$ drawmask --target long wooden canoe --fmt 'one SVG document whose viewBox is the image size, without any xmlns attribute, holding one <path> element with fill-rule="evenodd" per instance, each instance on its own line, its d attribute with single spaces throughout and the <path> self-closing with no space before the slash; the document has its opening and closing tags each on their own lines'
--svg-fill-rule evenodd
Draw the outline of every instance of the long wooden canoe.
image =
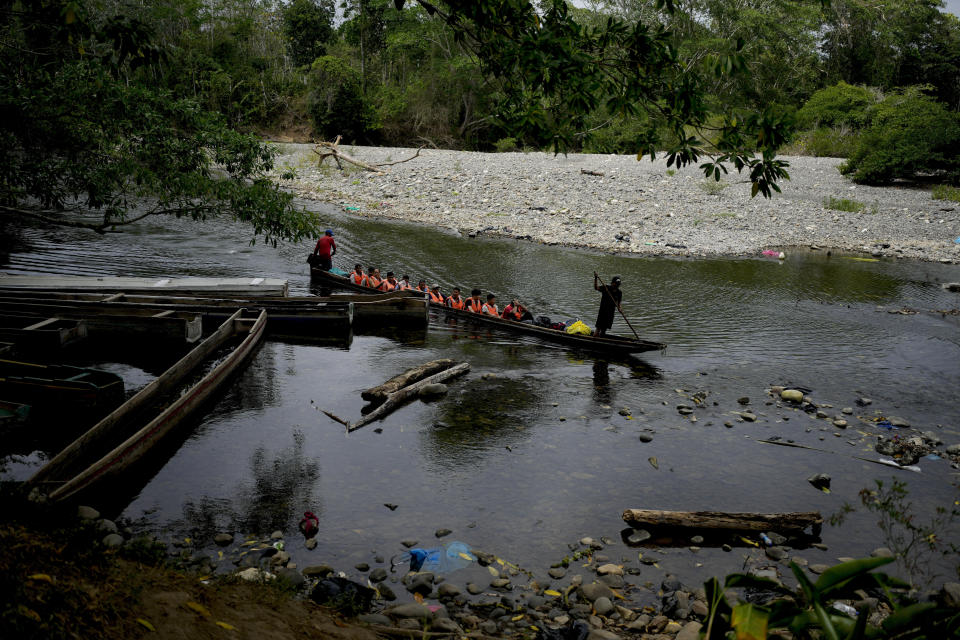
<svg viewBox="0 0 960 640">
<path fill-rule="evenodd" d="M 439 313 L 472 323 L 512 332 L 535 336 L 547 340 L 586 350 L 616 353 L 636 353 L 666 349 L 666 345 L 658 342 L 642 340 L 609 334 L 603 337 L 569 334 L 564 331 L 542 327 L 529 323 L 523 323 L 501 318 L 478 314 L 464 310 L 455 310 L 438 303 L 430 303 L 430 308 Z M 315 281 L 325 283 L 331 287 L 363 292 L 374 292 L 375 290 L 350 282 L 348 278 L 318 269 L 311 269 L 311 276 Z"/>
<path fill-rule="evenodd" d="M 26 351 L 50 351 L 57 350 L 83 339 L 88 336 L 88 328 L 84 320 L 73 320 L 56 317 L 44 317 L 2 314 L 0 318 L 0 340 L 14 343 Z"/>
<path fill-rule="evenodd" d="M 111 410 L 123 402 L 124 390 L 123 379 L 117 375 L 103 370 L 65 365 L 48 365 L 7 359 L 0 361 L 0 398 L 64 412 L 77 411 L 98 413 Z"/>
<path fill-rule="evenodd" d="M 198 313 L 157 309 L 140 309 L 77 307 L 69 303 L 63 304 L 57 301 L 30 300 L 23 302 L 12 302 L 0 297 L 0 314 L 9 317 L 37 318 L 55 317 L 67 322 L 83 322 L 85 335 L 93 339 L 147 339 L 154 342 L 189 344 L 197 342 L 203 335 L 202 315 Z"/>
<path fill-rule="evenodd" d="M 223 295 L 268 296 L 287 295 L 289 291 L 287 280 L 261 277 L 245 278 L 203 278 L 195 277 L 173 278 L 101 276 L 23 275 L 13 275 L 0 272 L 0 286 L 13 289 L 36 289 L 84 291 L 116 291 L 139 292 L 147 294 L 173 292 L 189 295 L 200 292 L 211 292 Z"/>
<path fill-rule="evenodd" d="M 417 293 L 405 292 L 382 293 L 364 292 L 372 295 L 296 296 L 267 296 L 252 298 L 239 296 L 199 295 L 190 296 L 178 295 L 146 295 L 142 294 L 55 292 L 40 290 L 16 291 L 6 290 L 0 287 L 0 300 L 12 297 L 29 302 L 45 301 L 56 304 L 70 304 L 74 302 L 123 303 L 149 306 L 153 308 L 189 309 L 200 312 L 211 312 L 211 308 L 235 310 L 239 308 L 255 308 L 268 310 L 271 320 L 271 331 L 286 319 L 300 318 L 304 324 L 314 317 L 325 323 L 331 317 L 330 310 L 339 308 L 347 303 L 353 303 L 353 321 L 358 324 L 373 323 L 382 324 L 427 325 L 429 316 L 429 308 L 423 296 Z"/>
<path fill-rule="evenodd" d="M 64 449 L 33 476 L 27 484 L 39 487 L 51 501 L 64 500 L 90 490 L 107 479 L 131 467 L 215 394 L 250 355 L 263 336 L 267 322 L 267 312 L 261 311 L 255 314 L 241 309 L 233 314 L 213 333 L 162 375 Z M 204 377 L 183 393 L 178 395 L 157 415 L 144 424 L 142 414 L 159 400 L 168 395 L 206 360 L 231 340 L 243 336 L 242 341 Z M 78 459 L 88 466 L 75 473 Z M 96 460 L 88 464 L 91 454 Z M 137 424 L 144 425 L 135 430 Z"/>
</svg>

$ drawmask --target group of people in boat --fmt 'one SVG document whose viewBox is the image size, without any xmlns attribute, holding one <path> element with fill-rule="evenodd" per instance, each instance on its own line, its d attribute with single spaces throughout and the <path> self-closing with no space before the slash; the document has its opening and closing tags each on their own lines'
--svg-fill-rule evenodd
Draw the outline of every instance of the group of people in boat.
<svg viewBox="0 0 960 640">
<path fill-rule="evenodd" d="M 518 321 L 532 321 L 533 315 L 515 298 L 501 311 L 498 306 L 496 294 L 490 293 L 483 297 L 481 289 L 472 289 L 469 297 L 463 297 L 460 287 L 454 287 L 449 295 L 444 294 L 437 283 L 428 287 L 425 280 L 419 280 L 416 286 L 412 285 L 408 275 L 403 275 L 398 279 L 392 270 L 382 275 L 379 268 L 369 267 L 365 270 L 359 262 L 347 276 L 351 283 L 386 292 L 411 290 L 426 293 L 430 302 L 458 310 Z"/>
</svg>

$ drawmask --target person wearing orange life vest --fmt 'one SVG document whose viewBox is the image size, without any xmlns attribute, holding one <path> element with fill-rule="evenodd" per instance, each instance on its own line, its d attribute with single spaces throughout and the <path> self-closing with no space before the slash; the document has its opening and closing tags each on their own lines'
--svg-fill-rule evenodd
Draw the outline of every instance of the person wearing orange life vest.
<svg viewBox="0 0 960 640">
<path fill-rule="evenodd" d="M 496 296 L 492 293 L 487 295 L 486 303 L 484 303 L 481 309 L 481 314 L 488 315 L 495 317 L 500 317 L 499 311 L 496 304 Z"/>
<path fill-rule="evenodd" d="M 481 313 L 483 305 L 483 302 L 481 298 L 481 292 L 478 288 L 471 291 L 471 296 L 466 301 L 466 309 L 474 313 Z"/>
<path fill-rule="evenodd" d="M 464 310 L 467 302 L 460 296 L 460 288 L 454 287 L 450 296 L 446 300 L 446 306 L 458 310 Z"/>
<path fill-rule="evenodd" d="M 420 279 L 422 280 L 419 280 L 418 284 L 415 288 L 416 291 L 419 291 L 424 293 L 428 293 L 429 289 L 426 285 L 425 280 Z"/>
<path fill-rule="evenodd" d="M 529 313 L 517 299 L 512 299 L 510 303 L 504 308 L 502 318 L 517 321 L 522 321 Z"/>
<path fill-rule="evenodd" d="M 378 289 L 382 281 L 380 274 L 380 270 L 378 268 L 374 268 L 370 270 L 368 276 L 367 274 L 365 285 L 371 288 Z"/>
<path fill-rule="evenodd" d="M 359 285 L 363 284 L 363 281 L 365 277 L 362 266 L 358 262 L 355 266 L 353 271 L 349 275 L 349 279 L 351 283 Z"/>
<path fill-rule="evenodd" d="M 412 287 L 409 281 L 409 276 L 404 274 L 398 283 L 397 289 L 401 291 L 412 290 Z"/>
<path fill-rule="evenodd" d="M 390 292 L 394 291 L 398 288 L 399 284 L 396 279 L 394 274 L 392 271 L 388 271 L 386 277 L 380 285 L 379 290 L 386 292 Z"/>
<path fill-rule="evenodd" d="M 440 285 L 436 284 L 429 288 L 430 289 L 428 293 L 430 302 L 442 305 L 444 304 L 444 297 L 440 290 Z"/>
</svg>

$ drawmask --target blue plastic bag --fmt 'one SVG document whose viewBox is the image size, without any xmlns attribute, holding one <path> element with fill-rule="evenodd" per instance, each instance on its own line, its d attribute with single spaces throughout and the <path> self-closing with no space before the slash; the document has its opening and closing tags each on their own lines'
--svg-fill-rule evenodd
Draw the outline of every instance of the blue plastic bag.
<svg viewBox="0 0 960 640">
<path fill-rule="evenodd" d="M 409 561 L 411 571 L 428 571 L 437 575 L 449 573 L 466 567 L 476 561 L 476 557 L 472 554 L 469 546 L 463 542 L 452 541 L 441 546 L 427 549 L 413 548 L 403 554 L 400 561 Z"/>
</svg>

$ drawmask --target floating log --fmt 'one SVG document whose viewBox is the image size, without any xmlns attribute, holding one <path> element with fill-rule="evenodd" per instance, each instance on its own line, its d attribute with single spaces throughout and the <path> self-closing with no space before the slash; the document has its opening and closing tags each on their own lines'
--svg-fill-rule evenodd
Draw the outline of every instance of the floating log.
<svg viewBox="0 0 960 640">
<path fill-rule="evenodd" d="M 381 403 L 386 401 L 389 395 L 394 393 L 405 387 L 453 366 L 455 362 L 451 359 L 437 359 L 409 369 L 378 386 L 362 391 L 361 396 L 364 400 Z"/>
<path fill-rule="evenodd" d="M 762 513 L 749 513 L 702 511 L 693 512 L 634 509 L 626 509 L 621 517 L 629 524 L 680 528 L 717 529 L 744 531 L 761 531 L 802 530 L 809 526 L 820 528 L 824 519 L 819 512 L 794 512 L 766 514 Z"/>
</svg>

